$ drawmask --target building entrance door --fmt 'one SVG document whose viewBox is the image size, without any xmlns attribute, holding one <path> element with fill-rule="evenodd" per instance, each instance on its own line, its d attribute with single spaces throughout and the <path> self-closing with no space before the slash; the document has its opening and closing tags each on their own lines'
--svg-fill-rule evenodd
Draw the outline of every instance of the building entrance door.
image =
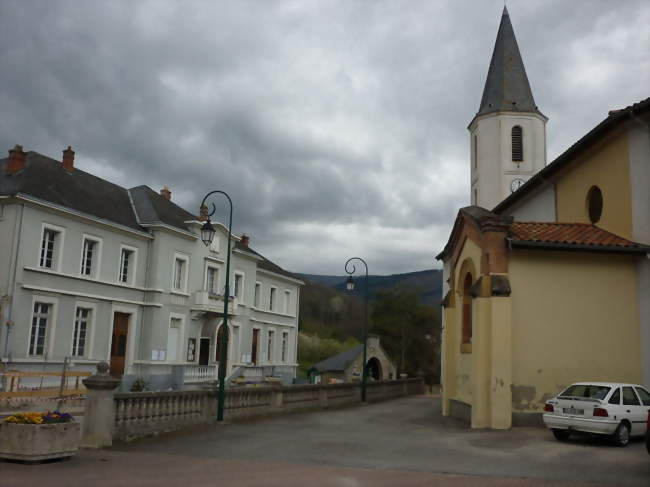
<svg viewBox="0 0 650 487">
<path fill-rule="evenodd" d="M 257 365 L 258 361 L 258 349 L 259 333 L 259 329 L 253 329 L 252 344 L 252 353 L 251 360 L 254 365 Z"/>
<path fill-rule="evenodd" d="M 210 344 L 210 338 L 204 337 L 200 337 L 199 358 L 199 365 L 206 366 L 209 364 Z"/>
<path fill-rule="evenodd" d="M 111 375 L 119 378 L 123 376 L 125 368 L 125 361 L 126 357 L 128 332 L 129 314 L 115 312 L 114 317 L 111 346 L 110 371 Z"/>
</svg>

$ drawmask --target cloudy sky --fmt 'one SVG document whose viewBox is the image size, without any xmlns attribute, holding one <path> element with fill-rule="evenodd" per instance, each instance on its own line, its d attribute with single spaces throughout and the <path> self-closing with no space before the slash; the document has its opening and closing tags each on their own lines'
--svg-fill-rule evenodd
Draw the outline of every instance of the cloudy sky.
<svg viewBox="0 0 650 487">
<path fill-rule="evenodd" d="M 374 275 L 435 268 L 434 255 L 443 247 L 458 207 L 469 203 L 469 137 L 466 128 L 478 108 L 503 6 L 502 0 L 234 1 L 0 1 L 0 148 L 18 144 L 58 159 L 67 144 L 77 150 L 76 166 L 127 187 L 146 184 L 157 190 L 168 184 L 175 202 L 194 212 L 204 194 L 213 188 L 228 191 L 234 202 L 234 232 L 251 234 L 251 246 L 286 268 L 297 272 L 342 274 L 344 261 L 355 254 L 366 258 Z M 650 96 L 650 2 L 646 0 L 508 0 L 508 8 L 538 107 L 548 118 L 548 157 L 552 160 L 606 116 L 609 109 L 620 108 Z"/>
</svg>

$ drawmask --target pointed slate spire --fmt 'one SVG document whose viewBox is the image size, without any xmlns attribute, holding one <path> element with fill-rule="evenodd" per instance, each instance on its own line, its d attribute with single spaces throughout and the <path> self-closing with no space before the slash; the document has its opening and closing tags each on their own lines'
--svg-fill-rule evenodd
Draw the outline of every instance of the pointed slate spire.
<svg viewBox="0 0 650 487">
<path fill-rule="evenodd" d="M 507 8 L 504 6 L 503 12 L 488 73 L 479 110 L 477 115 L 500 111 L 519 111 L 540 113 L 535 103 L 515 37 Z"/>
</svg>

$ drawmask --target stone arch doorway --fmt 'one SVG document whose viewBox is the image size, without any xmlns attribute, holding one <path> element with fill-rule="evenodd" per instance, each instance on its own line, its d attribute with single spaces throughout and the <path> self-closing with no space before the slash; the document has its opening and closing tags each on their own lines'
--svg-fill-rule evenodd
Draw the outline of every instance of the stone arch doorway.
<svg viewBox="0 0 650 487">
<path fill-rule="evenodd" d="M 383 379 L 381 363 L 376 357 L 372 357 L 368 361 L 366 366 L 367 376 L 368 377 L 378 381 Z"/>
<path fill-rule="evenodd" d="M 220 324 L 217 330 L 216 336 L 215 355 L 215 361 L 219 363 L 219 367 L 225 367 L 227 372 L 227 361 L 228 357 L 224 357 L 224 352 L 223 347 L 227 338 L 229 342 L 230 336 L 229 331 L 227 326 Z M 222 363 L 223 358 L 227 359 Z"/>
</svg>

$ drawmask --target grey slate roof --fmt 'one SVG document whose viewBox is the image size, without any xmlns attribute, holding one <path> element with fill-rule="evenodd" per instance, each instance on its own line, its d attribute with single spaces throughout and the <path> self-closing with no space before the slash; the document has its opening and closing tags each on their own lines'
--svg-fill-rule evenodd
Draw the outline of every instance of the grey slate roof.
<svg viewBox="0 0 650 487">
<path fill-rule="evenodd" d="M 75 168 L 72 172 L 66 172 L 61 162 L 31 151 L 26 153 L 25 169 L 13 175 L 6 174 L 7 158 L 0 160 L 0 195 L 14 196 L 20 193 L 29 196 L 136 229 L 141 230 L 133 211 L 127 190 L 91 174 Z"/>
<path fill-rule="evenodd" d="M 251 248 L 243 245 L 239 241 L 235 243 L 235 248 L 241 251 L 247 252 L 263 260 L 257 262 L 258 267 L 278 274 L 298 280 L 302 282 L 301 278 L 290 272 L 285 270 L 276 264 L 266 258 L 262 255 L 255 251 Z"/>
<path fill-rule="evenodd" d="M 138 219 L 141 224 L 152 224 L 161 223 L 182 229 L 186 229 L 185 221 L 198 220 L 197 216 L 193 215 L 171 201 L 165 198 L 147 186 L 142 185 L 129 189 L 137 215 Z"/>
<path fill-rule="evenodd" d="M 197 216 L 190 213 L 145 185 L 137 186 L 128 190 L 77 168 L 70 172 L 65 170 L 61 162 L 38 153 L 31 151 L 26 153 L 25 169 L 9 176 L 6 172 L 8 158 L 0 159 L 0 196 L 15 196 L 20 194 L 50 203 L 142 231 L 147 231 L 140 225 L 153 224 L 165 224 L 183 230 L 189 230 L 184 222 L 198 220 Z M 300 278 L 280 267 L 252 249 L 237 242 L 234 247 L 248 252 L 260 258 L 259 267 L 300 281 Z"/>
<path fill-rule="evenodd" d="M 541 113 L 536 106 L 516 40 L 514 32 L 507 9 L 505 6 L 503 12 L 485 85 L 479 110 L 476 116 L 499 111 L 516 111 Z"/>
<path fill-rule="evenodd" d="M 344 371 L 347 366 L 363 351 L 363 344 L 361 344 L 324 360 L 313 365 L 319 372 L 338 371 Z"/>
</svg>

